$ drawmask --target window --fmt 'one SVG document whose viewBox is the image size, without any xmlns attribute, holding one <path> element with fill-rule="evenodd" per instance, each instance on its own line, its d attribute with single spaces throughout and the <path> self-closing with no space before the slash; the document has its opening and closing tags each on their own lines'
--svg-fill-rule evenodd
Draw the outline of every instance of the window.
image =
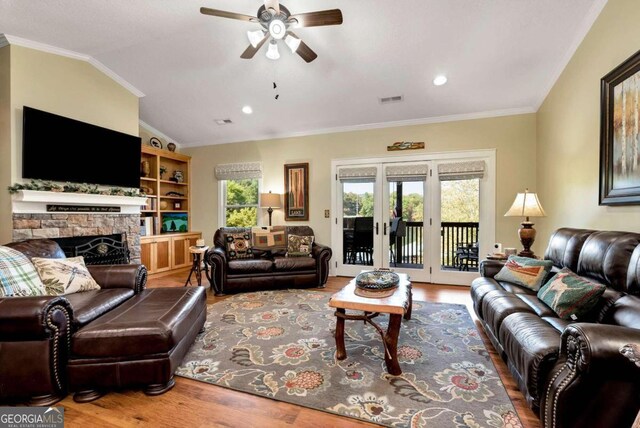
<svg viewBox="0 0 640 428">
<path fill-rule="evenodd" d="M 250 179 L 232 180 L 224 180 L 222 188 L 223 190 L 224 225 L 230 227 L 249 227 L 257 225 L 257 218 L 259 203 L 259 179 Z"/>
<path fill-rule="evenodd" d="M 221 209 L 219 213 L 219 222 L 221 226 L 236 227 L 249 227 L 257 225 L 260 187 L 260 183 L 262 176 L 262 167 L 260 162 L 247 162 L 245 163 L 223 164 L 216 166 L 215 175 L 220 184 L 219 191 L 219 205 Z"/>
</svg>

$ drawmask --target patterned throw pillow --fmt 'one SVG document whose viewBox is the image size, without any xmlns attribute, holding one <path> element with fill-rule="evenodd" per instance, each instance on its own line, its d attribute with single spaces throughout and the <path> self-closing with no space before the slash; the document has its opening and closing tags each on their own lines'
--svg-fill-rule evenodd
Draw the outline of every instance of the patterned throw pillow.
<svg viewBox="0 0 640 428">
<path fill-rule="evenodd" d="M 288 235 L 287 257 L 312 257 L 311 250 L 312 252 L 312 245 L 314 240 L 314 236 L 308 236 Z"/>
<path fill-rule="evenodd" d="M 45 294 L 45 289 L 31 261 L 25 255 L 18 251 L 8 247 L 0 246 L 0 297 L 12 297 L 39 296 Z"/>
<path fill-rule="evenodd" d="M 100 287 L 93 278 L 85 265 L 83 256 L 63 259 L 41 258 L 32 258 L 33 263 L 44 286 L 47 295 L 63 295 L 92 290 L 99 290 Z"/>
<path fill-rule="evenodd" d="M 269 226 L 265 227 L 252 227 L 252 244 L 254 249 L 269 251 L 286 250 L 287 248 L 286 232 L 284 226 Z"/>
<path fill-rule="evenodd" d="M 246 233 L 229 234 L 225 234 L 226 252 L 229 260 L 242 259 L 248 259 L 253 258 L 254 255 L 251 243 L 251 233 L 245 232 Z"/>
<path fill-rule="evenodd" d="M 565 267 L 555 276 L 548 281 L 537 293 L 538 298 L 550 307 L 561 318 L 567 320 L 578 320 L 590 311 L 596 305 L 606 288 L 604 285 L 593 283 L 577 275 Z"/>
<path fill-rule="evenodd" d="M 547 275 L 550 271 L 552 267 L 552 262 L 547 260 L 540 260 L 523 257 L 514 256 L 510 256 L 502 269 L 495 275 L 494 279 L 500 281 L 508 281 L 535 291 L 539 289 Z"/>
</svg>

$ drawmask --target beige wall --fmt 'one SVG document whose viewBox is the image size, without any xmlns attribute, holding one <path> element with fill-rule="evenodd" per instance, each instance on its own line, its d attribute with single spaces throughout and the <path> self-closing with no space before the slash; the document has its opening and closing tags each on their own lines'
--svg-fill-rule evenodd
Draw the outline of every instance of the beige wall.
<svg viewBox="0 0 640 428">
<path fill-rule="evenodd" d="M 537 170 L 539 196 L 548 216 L 539 222 L 539 240 L 546 240 L 555 228 L 563 226 L 640 232 L 640 205 L 616 207 L 598 205 L 599 184 L 600 79 L 640 48 L 640 7 L 637 0 L 616 0 L 608 2 L 538 112 L 537 123 L 538 145 Z"/>
<path fill-rule="evenodd" d="M 22 112 L 25 105 L 134 135 L 138 135 L 138 98 L 130 92 L 87 62 L 68 58 L 23 47 L 13 45 L 0 49 L 0 225 L 0 242 L 7 242 L 11 240 L 11 208 L 10 197 L 6 190 L 7 186 L 22 179 Z M 65 141 L 50 141 L 63 149 Z"/>
<path fill-rule="evenodd" d="M 218 145 L 183 149 L 185 153 L 192 156 L 192 230 L 203 231 L 203 236 L 211 245 L 213 234 L 218 226 L 218 189 L 213 168 L 218 164 L 251 161 L 261 161 L 263 166 L 263 191 L 282 193 L 284 188 L 283 167 L 285 163 L 310 162 L 310 219 L 308 223 L 314 230 L 319 242 L 330 244 L 330 219 L 324 218 L 324 210 L 331 208 L 331 160 L 347 158 L 417 155 L 425 151 L 411 151 L 393 155 L 386 151 L 386 146 L 396 141 L 426 141 L 426 152 L 441 152 L 493 148 L 497 148 L 497 195 L 496 218 L 497 240 L 512 247 L 518 243 L 517 230 L 519 219 L 503 217 L 517 193 L 527 187 L 534 190 L 536 181 L 535 160 L 536 133 L 535 114 L 524 115 L 372 130 L 233 144 Z M 283 211 L 278 209 L 274 213 L 274 224 L 284 224 Z M 267 212 L 262 212 L 264 220 Z"/>
<path fill-rule="evenodd" d="M 10 124 L 11 120 L 10 109 L 10 46 L 6 46 L 0 49 L 0 243 L 5 243 L 11 241 L 11 207 L 11 200 L 6 188 L 11 185 L 11 129 Z"/>
</svg>

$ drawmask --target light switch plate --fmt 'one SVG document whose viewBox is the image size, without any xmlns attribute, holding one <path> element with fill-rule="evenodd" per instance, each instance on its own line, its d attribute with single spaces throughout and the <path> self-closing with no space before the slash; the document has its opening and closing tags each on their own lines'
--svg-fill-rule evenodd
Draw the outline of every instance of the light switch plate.
<svg viewBox="0 0 640 428">
<path fill-rule="evenodd" d="M 330 209 L 329 211 L 328 209 L 324 211 L 324 217 L 326 218 L 330 218 Z"/>
</svg>

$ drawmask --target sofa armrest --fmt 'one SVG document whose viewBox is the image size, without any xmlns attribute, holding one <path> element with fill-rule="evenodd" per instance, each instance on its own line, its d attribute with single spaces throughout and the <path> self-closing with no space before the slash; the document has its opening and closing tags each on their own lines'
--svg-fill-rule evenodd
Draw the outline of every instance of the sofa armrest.
<svg viewBox="0 0 640 428">
<path fill-rule="evenodd" d="M 72 309 L 67 299 L 62 296 L 38 296 L 34 297 L 16 297 L 0 298 L 0 341 L 7 341 L 16 340 L 23 341 L 45 339 L 53 337 L 56 333 L 68 332 L 69 323 L 72 315 Z"/>
<path fill-rule="evenodd" d="M 541 410 L 544 426 L 557 427 L 571 426 L 577 422 L 577 415 L 584 419 L 583 423 L 597 426 L 604 421 L 611 426 L 629 426 L 635 416 L 640 405 L 640 368 L 621 353 L 621 348 L 630 343 L 640 344 L 640 330 L 621 326 L 589 323 L 578 323 L 567 326 L 561 337 L 559 362 L 551 374 L 546 387 Z"/>
<path fill-rule="evenodd" d="M 312 255 L 316 262 L 316 267 L 318 279 L 318 287 L 322 287 L 327 281 L 329 273 L 329 262 L 332 256 L 332 249 L 327 246 L 315 243 L 312 246 Z"/>
<path fill-rule="evenodd" d="M 87 266 L 88 270 L 102 289 L 125 288 L 133 289 L 136 295 L 146 288 L 147 274 L 147 269 L 144 265 L 136 264 L 122 264 L 118 265 L 91 265 Z"/>
<path fill-rule="evenodd" d="M 223 288 L 227 273 L 227 259 L 225 249 L 221 247 L 216 247 L 206 252 L 205 257 L 206 263 L 210 266 L 210 270 L 206 272 L 211 288 L 217 296 L 223 293 Z"/>
<path fill-rule="evenodd" d="M 480 264 L 480 275 L 488 278 L 492 278 L 501 270 L 505 263 L 504 261 L 496 260 L 482 260 Z"/>
</svg>

